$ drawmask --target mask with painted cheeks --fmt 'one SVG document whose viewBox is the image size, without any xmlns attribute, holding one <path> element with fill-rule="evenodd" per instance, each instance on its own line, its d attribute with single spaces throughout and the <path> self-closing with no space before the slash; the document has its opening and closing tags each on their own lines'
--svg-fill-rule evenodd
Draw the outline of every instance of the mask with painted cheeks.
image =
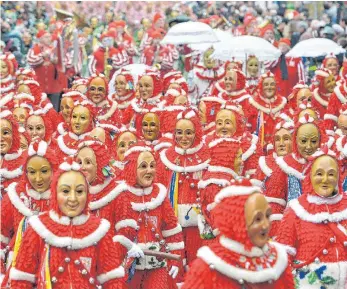
<svg viewBox="0 0 347 289">
<path fill-rule="evenodd" d="M 292 152 L 292 137 L 290 131 L 284 128 L 282 128 L 277 131 L 276 132 L 274 138 L 274 144 L 275 150 L 278 156 L 284 156 Z"/>
<path fill-rule="evenodd" d="M 176 123 L 175 136 L 176 143 L 183 149 L 189 149 L 193 145 L 195 138 L 195 128 L 193 122 L 187 119 L 181 119 Z"/>
<path fill-rule="evenodd" d="M 88 96 L 93 103 L 96 104 L 97 104 L 105 100 L 106 96 L 106 84 L 104 79 L 100 77 L 95 77 L 90 83 L 88 89 Z"/>
<path fill-rule="evenodd" d="M 160 129 L 160 124 L 159 117 L 154 113 L 146 113 L 143 118 L 142 123 L 142 132 L 145 139 L 145 140 L 152 141 L 156 140 L 158 138 Z"/>
<path fill-rule="evenodd" d="M 39 139 L 43 140 L 45 139 L 46 129 L 44 121 L 42 117 L 37 115 L 31 115 L 27 120 L 27 126 L 26 130 L 28 133 L 31 139 L 32 140 Z"/>
<path fill-rule="evenodd" d="M 250 77 L 258 77 L 259 71 L 259 62 L 257 58 L 255 57 L 250 57 L 247 62 L 247 72 Z"/>
<path fill-rule="evenodd" d="M 84 174 L 88 183 L 92 185 L 95 180 L 97 175 L 97 164 L 96 157 L 94 152 L 91 148 L 85 147 L 79 150 L 76 161 L 79 165 L 80 163 L 82 173 Z"/>
<path fill-rule="evenodd" d="M 0 139 L 0 149 L 1 155 L 3 155 L 7 154 L 10 150 L 12 146 L 13 140 L 13 130 L 12 125 L 9 120 L 4 119 L 0 119 L 1 138 Z"/>
<path fill-rule="evenodd" d="M 80 135 L 86 132 L 90 124 L 91 120 L 91 114 L 88 108 L 81 105 L 77 105 L 73 110 L 71 116 L 71 124 L 72 132 L 76 134 L 76 135 Z"/>
<path fill-rule="evenodd" d="M 136 181 L 138 186 L 141 187 L 145 188 L 151 186 L 154 180 L 156 173 L 156 162 L 153 155 L 149 152 L 141 152 L 139 156 L 137 162 Z"/>
<path fill-rule="evenodd" d="M 74 102 L 72 98 L 70 97 L 65 97 L 61 99 L 60 110 L 62 113 L 63 119 L 64 117 L 65 122 L 69 123 L 70 121 L 72 111 L 74 107 Z"/>
<path fill-rule="evenodd" d="M 146 100 L 152 97 L 153 97 L 154 85 L 152 77 L 147 75 L 143 75 L 145 76 L 142 76 L 139 82 L 139 88 L 140 98 L 144 100 Z"/>
<path fill-rule="evenodd" d="M 26 171 L 27 177 L 31 186 L 32 186 L 34 190 L 40 193 L 42 193 L 48 190 L 50 186 L 52 179 L 52 175 L 53 173 L 51 165 L 46 158 L 39 156 L 32 156 L 27 163 L 26 167 Z"/>
<path fill-rule="evenodd" d="M 325 89 L 328 93 L 332 93 L 333 92 L 336 85 L 336 81 L 334 76 L 335 75 L 331 74 L 329 76 L 324 78 L 324 82 L 323 84 Z"/>
<path fill-rule="evenodd" d="M 296 143 L 298 151 L 301 156 L 302 157 L 306 159 L 315 153 L 318 148 L 319 148 L 320 144 L 320 134 L 319 130 L 314 124 L 310 123 L 306 123 L 306 124 L 301 125 L 298 129 L 296 137 Z"/>
<path fill-rule="evenodd" d="M 262 85 L 263 90 L 262 92 L 264 97 L 268 99 L 272 99 L 275 96 L 276 92 L 276 82 L 274 78 L 272 77 L 268 77 L 264 79 Z"/>
<path fill-rule="evenodd" d="M 136 137 L 133 133 L 129 132 L 124 132 L 118 137 L 117 144 L 117 155 L 119 160 L 122 161 L 124 160 L 124 155 L 125 153 L 129 148 L 131 146 L 137 142 L 137 138 Z"/>
<path fill-rule="evenodd" d="M 236 71 L 231 70 L 233 71 L 228 71 L 225 76 L 224 79 L 225 84 L 225 88 L 227 92 L 231 92 L 236 90 L 237 79 L 237 75 Z"/>
<path fill-rule="evenodd" d="M 115 80 L 115 86 L 116 92 L 118 96 L 125 96 L 127 93 L 127 84 L 126 79 L 124 75 L 118 74 Z"/>
<path fill-rule="evenodd" d="M 222 137 L 232 137 L 236 131 L 237 129 L 235 114 L 230 110 L 225 109 L 221 109 L 217 114 L 216 119 L 216 132 L 217 136 Z"/>
</svg>

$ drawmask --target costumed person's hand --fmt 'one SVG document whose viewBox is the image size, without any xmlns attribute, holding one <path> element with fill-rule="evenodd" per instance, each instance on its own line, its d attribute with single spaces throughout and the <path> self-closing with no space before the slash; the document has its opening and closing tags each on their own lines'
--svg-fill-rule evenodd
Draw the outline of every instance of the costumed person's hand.
<svg viewBox="0 0 347 289">
<path fill-rule="evenodd" d="M 179 270 L 180 269 L 176 266 L 172 266 L 170 269 L 169 274 L 174 280 L 178 274 Z"/>
<path fill-rule="evenodd" d="M 144 258 L 144 254 L 142 250 L 137 244 L 133 244 L 133 246 L 131 248 L 128 252 L 128 257 L 135 258 Z"/>
</svg>

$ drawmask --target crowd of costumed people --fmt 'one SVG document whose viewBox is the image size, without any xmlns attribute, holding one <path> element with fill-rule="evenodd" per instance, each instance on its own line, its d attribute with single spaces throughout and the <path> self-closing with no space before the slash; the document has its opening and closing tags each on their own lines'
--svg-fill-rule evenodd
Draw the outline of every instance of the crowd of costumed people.
<svg viewBox="0 0 347 289">
<path fill-rule="evenodd" d="M 141 289 L 255 289 L 347 289 L 347 276 L 347 64 L 345 60 L 347 5 L 341 2 L 310 3 L 298 2 L 125 2 L 3 2 L 1 7 L 0 102 L 0 188 L 1 192 L 0 275 L 1 288 L 26 289 Z M 232 38 L 249 36 L 270 46 L 278 57 L 266 59 L 256 52 L 223 60 L 218 56 L 218 41 L 208 44 L 202 35 L 199 50 L 190 44 L 174 44 L 163 41 L 176 27 L 191 27 L 192 22 L 217 34 L 224 33 Z M 334 44 L 339 50 L 329 51 L 324 44 L 295 57 L 291 56 L 296 46 L 312 40 Z M 203 32 L 190 31 L 192 39 Z M 313 19 L 312 9 L 321 16 Z"/>
</svg>

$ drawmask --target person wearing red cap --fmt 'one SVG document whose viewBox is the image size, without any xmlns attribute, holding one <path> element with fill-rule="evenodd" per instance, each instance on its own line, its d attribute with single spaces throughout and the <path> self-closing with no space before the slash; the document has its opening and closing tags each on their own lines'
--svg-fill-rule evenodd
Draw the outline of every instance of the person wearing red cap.
<svg viewBox="0 0 347 289">
<path fill-rule="evenodd" d="M 165 19 L 162 14 L 158 13 L 157 13 L 153 16 L 152 25 L 146 32 L 142 39 L 139 50 L 142 51 L 144 50 L 146 46 L 150 45 L 152 36 L 150 35 L 153 33 L 157 30 L 162 29 L 164 29 L 165 21 Z"/>
<path fill-rule="evenodd" d="M 246 13 L 243 19 L 243 25 L 238 25 L 234 32 L 234 36 L 249 35 L 254 35 L 257 27 L 257 19 L 250 13 Z"/>
<path fill-rule="evenodd" d="M 276 289 L 294 289 L 294 281 L 285 248 L 278 243 L 269 241 L 269 233 L 271 226 L 271 208 L 260 189 L 253 186 L 247 178 L 239 180 L 232 180 L 230 186 L 222 189 L 215 196 L 211 212 L 216 227 L 220 233 L 216 242 L 208 246 L 204 246 L 199 249 L 197 254 L 198 258 L 193 263 L 186 276 L 182 289 L 241 289 L 245 288 Z"/>
<path fill-rule="evenodd" d="M 264 38 L 264 39 L 272 44 L 276 47 L 277 47 L 277 42 L 275 40 L 274 28 L 273 24 L 268 23 L 262 27 L 260 27 L 259 36 L 260 37 Z"/>
<path fill-rule="evenodd" d="M 111 22 L 109 25 L 109 31 L 113 31 L 115 33 L 114 38 L 118 48 L 122 48 L 125 49 L 129 57 L 129 64 L 133 64 L 133 57 L 138 54 L 137 50 L 135 46 L 134 41 L 133 39 L 125 29 L 126 27 L 126 22 L 122 20 L 118 20 L 118 21 Z"/>
<path fill-rule="evenodd" d="M 67 79 L 62 72 L 58 65 L 57 51 L 52 42 L 52 37 L 50 33 L 44 30 L 40 30 L 36 36 L 40 43 L 35 44 L 29 51 L 27 55 L 27 61 L 30 66 L 34 69 L 37 77 L 37 80 L 40 84 L 42 91 L 46 93 L 50 99 L 56 111 L 60 110 L 59 109 L 60 103 L 60 96 L 63 89 L 67 87 Z"/>
<path fill-rule="evenodd" d="M 129 57 L 125 49 L 121 48 L 113 48 L 114 40 L 114 32 L 110 31 L 103 33 L 100 37 L 102 44 L 93 54 L 90 58 L 89 63 L 89 69 L 90 75 L 97 73 L 108 74 L 110 80 L 115 71 L 128 64 L 129 64 Z M 105 67 L 105 57 L 107 57 L 107 67 Z"/>
<path fill-rule="evenodd" d="M 266 62 L 265 64 L 266 68 L 270 70 L 275 76 L 278 83 L 278 90 L 279 94 L 287 98 L 291 92 L 294 86 L 300 81 L 305 82 L 306 76 L 305 78 L 304 67 L 301 57 L 294 58 L 285 56 L 290 49 L 291 45 L 290 39 L 286 38 L 281 38 L 278 43 L 278 47 L 281 52 L 281 56 L 278 60 L 271 62 Z"/>
</svg>

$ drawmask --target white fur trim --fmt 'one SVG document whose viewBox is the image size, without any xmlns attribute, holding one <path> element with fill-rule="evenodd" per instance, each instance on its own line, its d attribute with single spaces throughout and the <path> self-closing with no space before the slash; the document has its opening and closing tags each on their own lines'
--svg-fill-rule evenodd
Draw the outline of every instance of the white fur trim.
<svg viewBox="0 0 347 289">
<path fill-rule="evenodd" d="M 209 148 L 211 148 L 223 142 L 235 142 L 240 143 L 240 140 L 239 139 L 231 138 L 226 138 L 220 137 L 222 138 L 218 138 L 212 141 L 208 144 Z"/>
<path fill-rule="evenodd" d="M 342 104 L 343 104 L 347 103 L 347 100 L 343 94 L 341 93 L 340 89 L 342 89 L 342 87 L 335 87 L 334 91 L 335 93 L 335 94 Z M 345 89 L 343 90 L 346 91 Z M 343 87 L 345 88 L 345 86 Z"/>
<path fill-rule="evenodd" d="M 50 103 L 48 103 L 45 107 L 37 110 L 33 111 L 30 112 L 30 115 L 46 115 L 49 110 L 53 108 L 53 105 Z"/>
<path fill-rule="evenodd" d="M 169 112 L 176 111 L 183 111 L 187 109 L 187 108 L 181 105 L 173 105 L 165 107 L 165 109 L 164 110 Z"/>
<path fill-rule="evenodd" d="M 224 236 L 221 236 L 219 242 L 223 247 L 233 252 L 249 257 L 260 257 L 264 255 L 269 249 L 268 245 L 266 245 L 262 248 L 257 247 L 255 246 L 250 249 L 252 250 L 245 250 L 244 245 L 238 242 L 228 238 Z"/>
<path fill-rule="evenodd" d="M 33 274 L 22 271 L 19 270 L 14 267 L 13 266 L 10 270 L 10 280 L 23 281 L 27 281 L 31 283 L 35 283 L 36 279 L 35 274 Z"/>
<path fill-rule="evenodd" d="M 336 141 L 336 147 L 339 152 L 343 152 L 344 149 L 342 145 L 342 142 L 345 137 L 346 136 L 340 136 Z M 347 158 L 347 155 L 346 156 Z"/>
<path fill-rule="evenodd" d="M 173 88 L 169 89 L 168 89 L 165 95 L 171 95 L 176 97 L 180 95 L 180 92 L 175 89 L 171 89 Z"/>
<path fill-rule="evenodd" d="M 177 212 L 177 216 L 179 223 L 183 228 L 190 227 L 194 226 L 194 227 L 198 226 L 198 215 L 194 209 L 192 208 L 196 206 L 195 204 L 178 204 Z M 185 216 L 186 218 L 187 215 L 189 218 L 190 219 L 186 220 Z"/>
<path fill-rule="evenodd" d="M 204 143 L 202 142 L 200 143 L 195 147 L 186 149 L 186 150 L 179 147 L 175 146 L 175 150 L 178 154 L 182 155 L 195 154 L 197 152 L 203 147 Z"/>
<path fill-rule="evenodd" d="M 328 105 L 328 101 L 326 101 L 323 99 L 321 97 L 318 93 L 318 88 L 316 88 L 313 93 L 313 96 L 317 101 L 319 103 L 324 107 L 327 107 Z"/>
<path fill-rule="evenodd" d="M 153 150 L 150 147 L 146 146 L 134 146 L 132 147 L 125 152 L 124 157 L 126 157 L 130 155 L 131 153 L 138 152 L 150 152 Z"/>
<path fill-rule="evenodd" d="M 25 205 L 18 195 L 17 191 L 16 190 L 17 183 L 15 182 L 9 185 L 7 189 L 7 193 L 12 204 L 21 214 L 27 217 L 33 216 L 34 215 L 32 211 L 27 207 Z"/>
<path fill-rule="evenodd" d="M 232 176 L 234 179 L 239 178 L 239 175 L 233 170 L 229 168 L 221 166 L 215 166 L 211 165 L 208 167 L 208 171 L 211 172 L 218 172 L 216 173 L 221 172 L 226 173 Z"/>
<path fill-rule="evenodd" d="M 169 243 L 165 244 L 167 245 L 169 249 L 168 249 L 169 251 L 180 250 L 184 249 L 185 246 L 183 241 L 179 242 L 177 242 Z"/>
<path fill-rule="evenodd" d="M 295 199 L 289 202 L 290 209 L 291 208 L 292 208 L 296 215 L 301 219 L 308 222 L 315 223 L 321 223 L 325 221 L 334 222 L 338 222 L 347 219 L 347 208 L 342 211 L 333 213 L 325 212 L 318 213 L 314 214 L 307 212 L 297 199 Z"/>
<path fill-rule="evenodd" d="M 300 180 L 303 180 L 305 177 L 306 176 L 295 169 L 291 167 L 284 161 L 283 157 L 279 157 L 275 159 L 275 160 L 277 164 L 281 169 L 284 172 L 288 175 L 290 175 L 294 176 Z"/>
<path fill-rule="evenodd" d="M 324 198 L 317 195 L 317 196 L 312 195 L 308 194 L 307 197 L 307 201 L 310 203 L 319 205 L 326 204 L 330 205 L 335 204 L 341 201 L 343 196 L 341 195 L 343 194 L 339 194 L 333 197 L 329 198 Z"/>
<path fill-rule="evenodd" d="M 162 236 L 165 238 L 170 237 L 179 233 L 182 232 L 182 228 L 180 224 L 177 224 L 177 226 L 171 229 L 165 230 L 162 231 Z"/>
<path fill-rule="evenodd" d="M 5 154 L 4 158 L 7 162 L 8 161 L 14 160 L 20 157 L 21 156 L 23 151 L 21 150 L 23 149 L 19 149 L 17 152 L 13 153 L 9 153 Z M 0 158 L 1 160 L 1 156 Z"/>
<path fill-rule="evenodd" d="M 337 123 L 338 119 L 338 117 L 332 114 L 325 114 L 324 116 L 324 120 L 332 120 Z"/>
<path fill-rule="evenodd" d="M 121 183 L 106 195 L 99 199 L 100 200 L 90 202 L 89 205 L 90 210 L 93 211 L 101 208 L 105 206 L 115 199 L 119 194 L 127 190 L 128 186 L 124 183 Z"/>
<path fill-rule="evenodd" d="M 36 200 L 47 200 L 51 197 L 51 193 L 50 189 L 49 189 L 42 193 L 40 193 L 32 189 L 28 189 L 28 184 L 26 187 L 26 191 L 28 195 L 32 198 Z"/>
<path fill-rule="evenodd" d="M 12 112 L 8 110 L 3 110 L 5 111 L 0 111 L 0 118 L 5 118 L 10 115 L 12 115 Z"/>
<path fill-rule="evenodd" d="M 267 166 L 266 161 L 266 160 L 265 156 L 261 156 L 259 159 L 258 163 L 260 168 L 264 174 L 268 177 L 270 177 L 271 176 L 273 171 L 272 170 L 271 168 Z"/>
<path fill-rule="evenodd" d="M 154 151 L 156 151 L 156 152 L 162 149 L 171 147 L 172 145 L 172 143 L 168 142 L 162 142 L 154 146 Z"/>
<path fill-rule="evenodd" d="M 319 69 L 315 71 L 315 75 L 318 76 L 325 77 L 323 78 L 329 77 L 329 73 L 320 69 Z"/>
<path fill-rule="evenodd" d="M 0 235 L 0 242 L 6 244 L 6 245 L 10 242 L 10 238 L 7 237 L 1 234 Z"/>
<path fill-rule="evenodd" d="M 14 99 L 18 100 L 22 100 L 27 99 L 31 101 L 32 102 L 36 101 L 35 100 L 34 96 L 31 95 L 26 93 L 20 93 L 15 95 L 14 94 Z"/>
<path fill-rule="evenodd" d="M 272 245 L 276 247 L 277 253 L 277 259 L 274 267 L 265 269 L 262 270 L 261 274 L 257 271 L 250 271 L 236 267 L 227 263 L 213 252 L 210 248 L 205 246 L 199 249 L 197 255 L 200 258 L 209 265 L 213 265 L 216 270 L 223 275 L 229 278 L 236 280 L 242 279 L 247 282 L 252 283 L 259 283 L 276 280 L 280 278 L 280 277 L 288 266 L 288 259 L 287 254 L 285 250 L 280 244 L 273 242 Z"/>
<path fill-rule="evenodd" d="M 10 94 L 7 94 L 3 97 L 0 99 L 0 105 L 1 109 L 3 107 L 9 102 L 13 99 L 13 93 L 8 93 Z"/>
<path fill-rule="evenodd" d="M 60 163 L 59 169 L 66 171 L 72 171 L 70 170 L 78 171 L 82 168 L 81 167 L 79 164 L 74 161 L 73 160 L 72 164 L 70 164 L 66 162 L 65 162 L 61 164 Z"/>
<path fill-rule="evenodd" d="M 274 113 L 272 114 L 276 114 L 278 112 L 283 109 L 287 102 L 287 100 L 283 97 L 282 96 L 282 100 L 281 104 L 274 108 L 270 109 L 263 106 L 258 103 L 251 97 L 249 99 L 249 103 L 259 110 L 267 114 Z"/>
<path fill-rule="evenodd" d="M 297 252 L 296 248 L 286 245 L 282 244 L 282 245 L 286 250 L 286 251 L 289 255 L 294 256 L 298 253 Z"/>
<path fill-rule="evenodd" d="M 125 219 L 123 220 L 122 220 L 116 223 L 115 227 L 116 231 L 118 231 L 123 228 L 130 227 L 134 229 L 137 229 L 138 226 L 136 220 L 132 219 Z"/>
<path fill-rule="evenodd" d="M 270 203 L 275 203 L 285 207 L 287 203 L 286 200 L 279 198 L 270 197 L 266 197 L 267 201 Z"/>
<path fill-rule="evenodd" d="M 153 190 L 153 186 L 148 187 L 143 189 L 142 188 L 138 188 L 134 187 L 128 185 L 128 188 L 127 188 L 129 191 L 137 196 L 142 196 L 151 194 L 152 190 Z"/>
<path fill-rule="evenodd" d="M 81 149 L 83 147 L 87 146 L 91 146 L 95 144 L 101 145 L 103 146 L 104 144 L 100 141 L 96 139 L 94 140 L 85 140 L 81 142 L 78 144 L 78 148 Z"/>
<path fill-rule="evenodd" d="M 126 237 L 122 235 L 117 235 L 113 237 L 113 242 L 117 242 L 121 244 L 129 251 L 132 247 L 134 244 L 131 240 Z"/>
<path fill-rule="evenodd" d="M 52 220 L 58 224 L 66 226 L 68 226 L 71 224 L 77 226 L 85 224 L 88 220 L 90 216 L 88 213 L 88 215 L 82 214 L 78 216 L 71 218 L 64 216 L 59 217 L 59 216 L 55 211 L 51 210 L 49 212 L 49 216 Z"/>
<path fill-rule="evenodd" d="M 103 190 L 111 183 L 112 179 L 113 178 L 107 178 L 104 183 L 97 185 L 93 186 L 89 186 L 89 193 L 92 194 L 97 194 Z"/>
<path fill-rule="evenodd" d="M 329 149 L 332 148 L 333 145 L 335 141 L 335 138 L 333 137 L 329 137 L 328 142 L 326 142 L 327 146 Z"/>
<path fill-rule="evenodd" d="M 247 151 L 242 154 L 242 161 L 244 161 L 245 162 L 249 157 L 253 155 L 256 150 L 257 146 L 258 138 L 258 136 L 254 135 L 252 135 L 251 145 L 248 149 Z"/>
<path fill-rule="evenodd" d="M 169 168 L 170 170 L 181 173 L 189 173 L 194 172 L 201 171 L 207 168 L 210 161 L 210 159 L 207 160 L 199 165 L 182 167 L 174 164 L 170 162 L 167 158 L 165 152 L 166 154 L 167 149 L 164 149 L 164 150 L 160 152 L 160 156 L 161 160 L 165 166 Z"/>
<path fill-rule="evenodd" d="M 18 168 L 11 171 L 7 170 L 6 168 L 0 169 L 0 176 L 5 178 L 6 179 L 11 179 L 16 178 L 22 175 L 23 173 L 22 166 Z"/>
<path fill-rule="evenodd" d="M 110 118 L 115 112 L 117 110 L 118 104 L 117 102 L 113 102 L 112 105 L 108 111 L 103 115 L 97 116 L 98 120 L 106 120 Z"/>
<path fill-rule="evenodd" d="M 60 135 L 65 135 L 67 131 L 64 129 L 64 122 L 63 122 L 59 123 L 59 125 L 57 126 L 57 130 Z"/>
<path fill-rule="evenodd" d="M 150 202 L 141 203 L 137 203 L 131 202 L 132 209 L 140 212 L 146 210 L 153 210 L 162 204 L 162 203 L 165 199 L 167 195 L 167 190 L 165 186 L 159 183 L 154 184 L 159 188 L 159 192 L 157 196 L 154 198 L 152 198 Z"/>
<path fill-rule="evenodd" d="M 97 279 L 100 284 L 103 284 L 113 279 L 121 278 L 125 276 L 125 271 L 123 266 L 120 266 L 108 272 L 97 276 Z"/>
<path fill-rule="evenodd" d="M 200 180 L 198 184 L 198 189 L 205 189 L 208 185 L 213 184 L 217 185 L 221 187 L 225 187 L 230 185 L 230 183 L 229 181 L 224 179 L 210 178 L 211 179 L 204 180 Z"/>
<path fill-rule="evenodd" d="M 57 139 L 58 147 L 59 145 L 60 150 L 66 154 L 72 156 L 70 155 L 74 155 L 78 152 L 77 151 L 76 149 L 72 149 L 66 146 L 66 145 L 63 138 L 64 136 L 65 135 L 60 135 Z"/>
<path fill-rule="evenodd" d="M 272 214 L 270 217 L 270 221 L 281 221 L 283 217 L 283 214 Z"/>
<path fill-rule="evenodd" d="M 38 145 L 38 150 L 35 152 L 32 144 L 31 143 L 28 149 L 28 155 L 30 156 L 37 155 L 42 157 L 45 156 L 46 152 L 47 152 L 48 144 L 44 141 L 40 141 Z"/>
<path fill-rule="evenodd" d="M 205 97 L 201 98 L 201 101 L 212 102 L 216 102 L 222 105 L 226 103 L 226 101 L 225 100 L 221 98 L 215 97 L 209 96 L 211 97 Z"/>
<path fill-rule="evenodd" d="M 47 229 L 45 225 L 40 220 L 39 216 L 35 215 L 30 218 L 29 222 L 34 231 L 50 245 L 61 248 L 71 246 L 71 250 L 77 250 L 89 247 L 100 241 L 104 237 L 108 231 L 110 227 L 110 223 L 106 219 L 102 219 L 98 228 L 93 232 L 87 236 L 82 238 L 74 238 L 67 236 L 61 237 L 57 236 Z"/>
<path fill-rule="evenodd" d="M 253 186 L 248 187 L 235 185 L 236 184 L 232 184 L 231 186 L 224 188 L 221 190 L 219 192 L 215 197 L 214 201 L 217 203 L 219 203 L 225 198 L 236 196 L 248 195 L 253 193 L 258 192 L 262 193 L 262 191 L 259 187 Z"/>
<path fill-rule="evenodd" d="M 256 187 L 262 188 L 263 186 L 263 182 L 259 180 L 255 179 L 250 179 L 250 181 L 253 186 L 258 186 Z"/>
<path fill-rule="evenodd" d="M 119 128 L 113 125 L 104 123 L 100 123 L 96 126 L 98 127 L 109 129 L 113 131 L 118 133 L 120 131 Z"/>
</svg>

